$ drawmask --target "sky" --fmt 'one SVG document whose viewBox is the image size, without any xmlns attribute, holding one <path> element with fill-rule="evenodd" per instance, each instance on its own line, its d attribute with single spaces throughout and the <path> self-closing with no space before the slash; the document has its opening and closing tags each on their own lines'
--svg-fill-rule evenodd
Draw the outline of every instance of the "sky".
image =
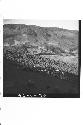
<svg viewBox="0 0 83 125">
<path fill-rule="evenodd" d="M 34 25 L 45 27 L 57 27 L 71 30 L 78 30 L 79 29 L 78 26 L 78 20 L 29 20 L 25 19 L 27 20 L 23 19 L 4 19 L 3 22 L 5 24 L 21 24 Z"/>
</svg>

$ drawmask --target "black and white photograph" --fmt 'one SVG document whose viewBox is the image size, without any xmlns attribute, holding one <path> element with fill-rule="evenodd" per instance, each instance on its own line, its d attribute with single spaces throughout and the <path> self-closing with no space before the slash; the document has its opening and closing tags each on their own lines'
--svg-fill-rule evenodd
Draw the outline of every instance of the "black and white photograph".
<svg viewBox="0 0 83 125">
<path fill-rule="evenodd" d="M 43 98 L 80 98 L 80 74 L 81 46 L 81 42 L 80 38 L 81 30 L 81 21 L 77 20 L 43 20 L 13 19 L 3 19 L 3 97 L 22 97 Z"/>
<path fill-rule="evenodd" d="M 0 124 L 3 125 L 83 125 L 83 118 L 82 114 L 83 110 L 83 68 L 82 64 L 83 58 L 82 54 L 83 52 L 82 32 L 83 7 L 82 0 L 68 0 L 70 1 L 64 0 L 5 0 L 0 0 Z"/>
</svg>

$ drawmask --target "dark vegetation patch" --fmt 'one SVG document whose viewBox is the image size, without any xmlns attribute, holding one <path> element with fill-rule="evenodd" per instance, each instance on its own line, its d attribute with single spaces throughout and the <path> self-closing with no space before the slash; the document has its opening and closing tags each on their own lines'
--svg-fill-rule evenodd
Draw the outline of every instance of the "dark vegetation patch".
<svg viewBox="0 0 83 125">
<path fill-rule="evenodd" d="M 44 94 L 48 94 L 46 95 L 50 94 L 54 95 L 58 97 L 58 95 L 63 94 L 70 94 L 75 95 L 79 94 L 79 81 L 78 77 L 74 75 L 72 77 L 72 74 L 66 73 L 66 76 L 71 78 L 71 80 L 65 80 L 60 79 L 59 75 L 58 77 L 54 77 L 38 71 L 33 69 L 29 69 L 28 67 L 28 69 L 24 68 L 23 67 L 18 65 L 18 64 L 11 62 L 5 59 L 4 60 L 4 67 L 3 82 L 4 86 L 3 87 L 3 91 L 4 95 L 8 94 L 10 95 L 15 94 L 13 95 L 18 95 L 19 93 L 22 94 L 24 93 L 26 95 L 31 93 L 34 94 L 40 94 L 38 93 Z"/>
</svg>

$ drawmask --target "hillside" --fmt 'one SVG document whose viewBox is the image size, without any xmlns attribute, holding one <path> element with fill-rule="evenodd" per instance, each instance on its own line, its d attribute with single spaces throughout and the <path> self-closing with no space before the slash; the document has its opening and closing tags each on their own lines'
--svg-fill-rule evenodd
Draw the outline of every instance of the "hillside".
<svg viewBox="0 0 83 125">
<path fill-rule="evenodd" d="M 8 59 L 17 60 L 20 62 L 20 60 L 23 61 L 26 66 L 30 64 L 27 63 L 31 60 L 33 63 L 32 65 L 38 67 L 36 66 L 43 67 L 43 68 L 47 67 L 47 65 L 45 64 L 41 64 L 43 66 L 40 66 L 40 59 L 38 58 L 41 58 L 46 61 L 47 59 L 53 62 L 53 64 L 48 63 L 48 65 L 49 66 L 54 67 L 54 68 L 59 70 L 68 72 L 76 74 L 78 74 L 78 31 L 63 29 L 55 27 L 41 27 L 33 25 L 17 24 L 6 24 L 4 25 L 3 26 L 3 36 L 4 54 Z M 35 58 L 33 60 L 36 60 L 36 62 L 32 61 L 32 59 L 28 58 L 29 55 L 31 55 Z M 57 62 L 58 62 L 58 66 L 55 65 L 54 61 Z M 39 64 L 37 65 L 37 61 L 39 61 Z M 43 61 L 41 62 L 43 63 L 45 62 Z M 21 57 L 19 56 L 20 54 L 21 56 Z"/>
<path fill-rule="evenodd" d="M 24 41 L 34 43 L 35 43 L 37 46 L 39 42 L 40 45 L 45 44 L 50 44 L 55 46 L 59 45 L 58 46 L 64 49 L 68 49 L 69 50 L 71 48 L 77 47 L 78 45 L 78 31 L 75 31 L 57 28 L 55 27 L 56 28 L 52 27 L 54 28 L 49 27 L 51 28 L 48 27 L 44 28 L 46 27 L 41 27 L 32 25 L 16 24 L 5 24 L 3 27 L 4 39 L 4 41 L 6 37 L 7 41 L 9 37 L 10 38 L 14 40 L 12 41 L 16 40 L 21 42 Z M 10 39 L 9 40 L 10 42 Z"/>
</svg>

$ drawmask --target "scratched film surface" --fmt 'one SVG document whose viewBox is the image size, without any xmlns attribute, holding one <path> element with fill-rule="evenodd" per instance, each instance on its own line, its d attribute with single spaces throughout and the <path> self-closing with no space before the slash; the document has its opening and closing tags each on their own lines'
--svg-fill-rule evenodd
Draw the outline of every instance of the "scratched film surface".
<svg viewBox="0 0 83 125">
<path fill-rule="evenodd" d="M 78 73 L 79 67 L 79 37 L 79 30 L 71 30 L 55 27 L 41 27 L 36 25 L 16 24 L 4 24 L 3 27 L 3 96 L 6 97 L 57 97 L 64 97 L 62 98 L 69 97 L 80 97 L 79 78 L 79 71 Z"/>
</svg>

